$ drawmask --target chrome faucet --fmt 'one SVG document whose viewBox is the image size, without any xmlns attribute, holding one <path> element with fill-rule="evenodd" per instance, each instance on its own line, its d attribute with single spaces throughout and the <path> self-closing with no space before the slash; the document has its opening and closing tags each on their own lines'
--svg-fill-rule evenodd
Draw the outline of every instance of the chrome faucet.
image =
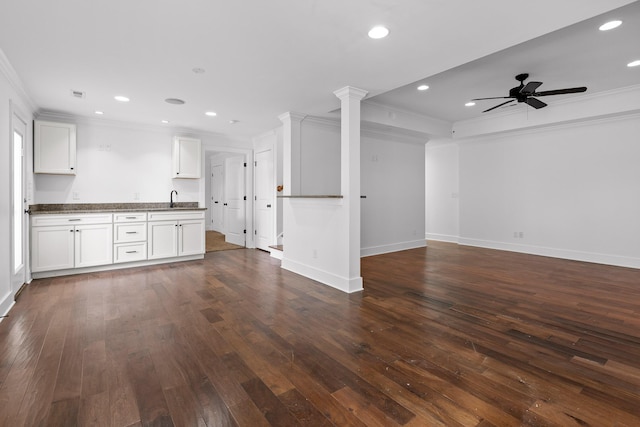
<svg viewBox="0 0 640 427">
<path fill-rule="evenodd" d="M 175 193 L 177 197 L 178 193 L 176 190 L 172 190 L 170 194 L 170 208 L 174 208 L 173 195 Z"/>
</svg>

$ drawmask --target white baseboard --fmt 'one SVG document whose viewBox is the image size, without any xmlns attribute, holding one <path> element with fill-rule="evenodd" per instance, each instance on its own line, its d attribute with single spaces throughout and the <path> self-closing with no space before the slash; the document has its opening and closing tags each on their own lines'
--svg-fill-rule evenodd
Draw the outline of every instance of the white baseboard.
<svg viewBox="0 0 640 427">
<path fill-rule="evenodd" d="M 431 233 L 426 233 L 426 239 L 429 240 L 439 241 L 453 243 L 459 243 L 459 236 Z"/>
<path fill-rule="evenodd" d="M 282 268 L 301 275 L 326 285 L 347 293 L 362 291 L 363 287 L 362 277 L 352 278 L 346 278 L 318 269 L 314 267 L 296 262 L 289 259 L 283 258 L 281 266 Z"/>
<path fill-rule="evenodd" d="M 414 241 L 402 242 L 386 245 L 376 246 L 364 248 L 361 248 L 361 257 L 364 257 L 382 254 L 423 247 L 427 246 L 426 240 L 416 240 Z"/>
<path fill-rule="evenodd" d="M 15 303 L 13 296 L 9 291 L 0 301 L 0 316 L 4 316 L 8 314 L 10 310 Z M 0 322 L 4 319 L 0 317 Z"/>
<path fill-rule="evenodd" d="M 31 276 L 35 279 L 71 275 L 84 273 L 105 271 L 136 267 L 148 266 L 162 264 L 203 259 L 205 254 L 197 254 L 199 255 L 184 256 L 178 257 L 157 259 L 122 263 L 109 264 L 100 266 L 59 270 L 40 272 L 33 272 Z"/>
<path fill-rule="evenodd" d="M 531 245 L 509 243 L 466 238 L 459 238 L 459 244 L 463 245 L 487 248 L 557 258 L 586 262 L 640 269 L 640 258 L 580 251 Z"/>
<path fill-rule="evenodd" d="M 271 248 L 269 248 L 270 252 L 270 256 L 276 259 L 282 260 L 283 258 L 283 251 L 277 249 Z"/>
</svg>

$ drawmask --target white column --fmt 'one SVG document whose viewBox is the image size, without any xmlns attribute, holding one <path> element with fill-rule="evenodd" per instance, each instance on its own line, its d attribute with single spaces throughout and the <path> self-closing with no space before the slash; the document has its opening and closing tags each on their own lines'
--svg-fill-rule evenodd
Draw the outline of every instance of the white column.
<svg viewBox="0 0 640 427">
<path fill-rule="evenodd" d="M 348 222 L 347 226 L 348 232 L 344 242 L 348 247 L 349 264 L 348 269 L 349 292 L 362 289 L 362 281 L 360 269 L 361 245 L 360 174 L 360 132 L 361 100 L 369 93 L 364 90 L 348 86 L 333 92 L 341 100 L 341 190 L 344 200 L 343 208 L 346 210 L 345 215 Z"/>
<path fill-rule="evenodd" d="M 301 195 L 301 122 L 306 116 L 302 114 L 291 112 L 281 114 L 278 118 L 283 122 L 283 195 Z"/>
</svg>

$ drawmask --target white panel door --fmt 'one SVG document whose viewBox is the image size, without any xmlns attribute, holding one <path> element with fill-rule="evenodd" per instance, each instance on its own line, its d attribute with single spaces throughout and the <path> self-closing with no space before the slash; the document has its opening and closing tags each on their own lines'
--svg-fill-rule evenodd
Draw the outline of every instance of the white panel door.
<svg viewBox="0 0 640 427">
<path fill-rule="evenodd" d="M 211 202 L 212 230 L 224 233 L 223 185 L 224 178 L 223 175 L 223 164 L 212 166 L 211 188 L 212 198 Z"/>
<path fill-rule="evenodd" d="M 31 267 L 32 272 L 48 271 L 64 269 L 69 269 L 74 267 L 74 227 L 66 225 L 60 226 L 32 227 L 31 232 L 31 250 L 32 254 Z"/>
<path fill-rule="evenodd" d="M 226 200 L 224 204 L 225 210 L 225 240 L 230 243 L 245 246 L 245 232 L 246 228 L 245 223 L 245 169 L 243 157 L 233 157 L 225 160 L 225 177 L 224 184 Z"/>
<path fill-rule="evenodd" d="M 275 242 L 273 219 L 274 193 L 275 193 L 274 182 L 273 154 L 271 149 L 256 153 L 255 170 L 255 215 L 256 213 L 255 225 L 256 247 L 268 251 L 268 247 Z"/>
<path fill-rule="evenodd" d="M 188 221 L 179 221 L 178 234 L 179 243 L 178 246 L 178 256 L 203 254 L 205 251 L 205 231 L 204 220 L 198 220 Z"/>
<path fill-rule="evenodd" d="M 17 113 L 11 104 L 12 113 L 11 117 L 12 135 L 11 154 L 12 159 L 11 164 L 11 219 L 12 225 L 11 230 L 11 259 L 12 263 L 10 293 L 14 297 L 26 281 L 26 256 L 27 252 L 26 233 L 28 218 L 26 213 L 27 205 L 25 186 L 25 151 L 27 135 L 26 128 L 26 123 Z"/>
<path fill-rule="evenodd" d="M 111 264 L 113 260 L 113 229 L 112 224 L 97 224 L 93 225 L 79 225 L 75 227 L 75 267 L 77 268 L 102 265 Z"/>
<path fill-rule="evenodd" d="M 154 259 L 172 257 L 177 256 L 177 235 L 178 221 L 155 221 L 148 223 L 148 259 Z"/>
</svg>

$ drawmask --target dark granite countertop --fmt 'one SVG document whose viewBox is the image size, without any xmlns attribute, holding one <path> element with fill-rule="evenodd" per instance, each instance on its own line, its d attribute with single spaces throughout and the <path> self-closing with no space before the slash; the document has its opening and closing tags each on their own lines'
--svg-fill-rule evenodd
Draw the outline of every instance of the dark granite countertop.
<svg viewBox="0 0 640 427">
<path fill-rule="evenodd" d="M 101 203 L 79 204 L 44 204 L 30 205 L 29 210 L 31 215 L 56 214 L 101 213 L 106 212 L 112 213 L 125 212 L 171 211 L 182 210 L 206 210 L 206 208 L 199 208 L 197 202 L 176 202 L 174 207 L 169 207 L 169 203 Z"/>
</svg>

